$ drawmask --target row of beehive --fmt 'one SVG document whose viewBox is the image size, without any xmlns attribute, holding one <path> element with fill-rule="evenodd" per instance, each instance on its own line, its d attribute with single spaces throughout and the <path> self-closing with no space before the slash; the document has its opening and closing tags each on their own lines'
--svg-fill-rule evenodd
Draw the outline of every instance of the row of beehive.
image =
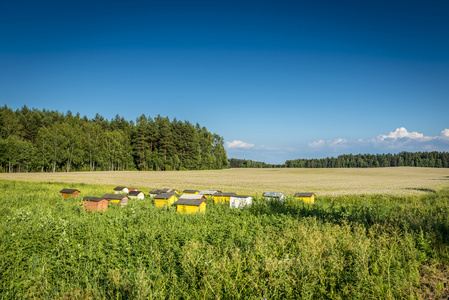
<svg viewBox="0 0 449 300">
<path fill-rule="evenodd" d="M 128 196 L 119 194 L 105 194 L 100 197 L 87 196 L 83 198 L 83 208 L 87 211 L 103 211 L 107 209 L 109 203 L 113 203 L 122 207 L 128 204 L 128 198 L 138 198 L 138 195 L 144 193 L 137 191 L 130 191 Z M 76 198 L 78 198 L 80 191 L 76 189 L 64 189 L 59 192 L 64 198 L 68 198 L 69 196 L 73 196 Z M 143 199 L 143 196 L 140 198 Z"/>
<path fill-rule="evenodd" d="M 160 190 L 154 189 L 150 191 L 150 195 L 155 201 L 156 207 L 170 206 L 174 205 L 179 213 L 186 213 L 205 212 L 206 206 L 206 197 L 213 199 L 214 203 L 229 203 L 230 207 L 235 207 L 240 208 L 252 204 L 252 196 L 237 195 L 234 193 L 223 193 L 217 190 L 197 191 L 199 190 L 184 190 L 182 195 L 175 189 L 164 189 Z M 84 197 L 83 202 L 83 206 L 87 211 L 96 210 L 106 210 L 109 202 L 117 204 L 121 204 L 122 207 L 127 204 L 129 198 L 144 199 L 144 193 L 134 188 L 114 187 L 115 194 L 106 194 L 101 197 Z M 266 192 L 262 195 L 268 200 L 277 200 L 283 202 L 287 196 L 283 193 L 275 192 Z M 297 193 L 293 196 L 298 200 L 301 200 L 307 203 L 314 203 L 315 193 Z M 80 192 L 75 189 L 64 189 L 60 191 L 62 196 L 66 198 L 71 195 L 78 197 Z M 128 196 L 122 195 L 119 193 L 128 193 Z"/>
</svg>

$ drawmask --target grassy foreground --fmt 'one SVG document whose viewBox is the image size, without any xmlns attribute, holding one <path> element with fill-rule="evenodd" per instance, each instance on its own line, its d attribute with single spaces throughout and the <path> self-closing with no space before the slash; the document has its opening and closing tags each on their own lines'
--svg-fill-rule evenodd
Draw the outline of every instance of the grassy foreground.
<svg viewBox="0 0 449 300">
<path fill-rule="evenodd" d="M 319 197 L 314 205 L 299 203 L 290 199 L 284 204 L 256 199 L 253 206 L 240 210 L 209 203 L 205 214 L 179 215 L 171 208 L 156 209 L 151 199 L 133 200 L 123 209 L 112 207 L 105 212 L 87 214 L 82 209 L 81 199 L 62 199 L 57 192 L 64 187 L 75 187 L 81 190 L 83 196 L 98 196 L 111 190 L 110 186 L 80 184 L 71 186 L 66 184 L 0 181 L 1 192 L 0 197 L 0 298 L 76 299 L 159 299 L 163 298 L 252 299 L 340 299 L 447 298 L 449 281 L 449 190 L 444 190 L 419 196 L 351 195 Z"/>
</svg>

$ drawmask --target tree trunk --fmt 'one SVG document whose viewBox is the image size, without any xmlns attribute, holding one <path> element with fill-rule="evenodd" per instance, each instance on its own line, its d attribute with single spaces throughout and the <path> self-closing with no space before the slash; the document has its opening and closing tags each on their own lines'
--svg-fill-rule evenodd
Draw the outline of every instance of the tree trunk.
<svg viewBox="0 0 449 300">
<path fill-rule="evenodd" d="M 66 172 L 69 172 L 71 167 L 71 163 L 73 156 L 74 147 L 73 144 L 70 152 L 69 150 L 69 155 L 67 163 Z"/>
<path fill-rule="evenodd" d="M 92 156 L 92 152 L 90 148 L 89 150 L 89 161 L 90 171 L 93 171 L 93 167 Z"/>
<path fill-rule="evenodd" d="M 56 164 L 56 147 L 54 151 L 53 167 L 53 174 L 55 172 Z"/>
<path fill-rule="evenodd" d="M 43 143 L 42 148 L 42 172 L 44 171 L 45 161 L 45 154 L 44 149 L 45 143 Z"/>
</svg>

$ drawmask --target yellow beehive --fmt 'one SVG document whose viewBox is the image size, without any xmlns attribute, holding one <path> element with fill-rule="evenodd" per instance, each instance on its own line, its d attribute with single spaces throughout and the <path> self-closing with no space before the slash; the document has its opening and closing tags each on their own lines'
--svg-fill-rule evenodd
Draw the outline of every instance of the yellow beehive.
<svg viewBox="0 0 449 300">
<path fill-rule="evenodd" d="M 209 200 L 213 200 L 213 194 L 220 193 L 222 192 L 218 190 L 203 190 L 198 193 L 199 195 L 203 195 L 205 198 L 205 199 Z"/>
<path fill-rule="evenodd" d="M 199 191 L 197 190 L 187 190 L 187 189 L 183 191 L 183 194 L 190 195 L 195 195 L 199 193 Z"/>
<path fill-rule="evenodd" d="M 178 195 L 175 193 L 165 193 L 157 195 L 154 198 L 156 207 L 170 206 L 178 199 Z"/>
<path fill-rule="evenodd" d="M 101 198 L 109 201 L 109 203 L 120 204 L 121 204 L 122 207 L 128 204 L 128 198 L 126 195 L 116 194 L 106 194 L 102 196 L 101 197 Z"/>
<path fill-rule="evenodd" d="M 301 200 L 305 203 L 309 203 L 313 204 L 316 196 L 314 193 L 296 193 L 294 196 L 295 199 L 297 200 Z"/>
<path fill-rule="evenodd" d="M 235 193 L 216 193 L 212 195 L 213 199 L 215 204 L 220 203 L 229 203 L 230 201 L 230 197 L 236 195 Z"/>
<path fill-rule="evenodd" d="M 204 213 L 206 209 L 206 203 L 203 196 L 202 195 L 200 199 L 181 198 L 173 204 L 177 207 L 177 212 L 181 214 L 188 214 L 200 212 L 200 213 Z"/>
<path fill-rule="evenodd" d="M 167 193 L 175 193 L 179 195 L 180 195 L 180 192 L 178 190 L 170 188 L 167 188 L 160 190 L 160 194 Z"/>
</svg>

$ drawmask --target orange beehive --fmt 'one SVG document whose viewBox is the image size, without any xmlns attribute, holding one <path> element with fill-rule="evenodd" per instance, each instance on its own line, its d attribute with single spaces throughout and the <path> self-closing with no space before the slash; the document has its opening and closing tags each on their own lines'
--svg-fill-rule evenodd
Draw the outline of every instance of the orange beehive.
<svg viewBox="0 0 449 300">
<path fill-rule="evenodd" d="M 76 189 L 62 189 L 60 192 L 62 197 L 67 198 L 71 196 L 71 195 L 75 197 L 76 198 L 78 198 L 80 191 Z"/>
<path fill-rule="evenodd" d="M 97 197 L 84 197 L 83 200 L 83 207 L 87 212 L 94 211 L 103 211 L 107 210 L 108 206 L 108 200 Z"/>
</svg>

